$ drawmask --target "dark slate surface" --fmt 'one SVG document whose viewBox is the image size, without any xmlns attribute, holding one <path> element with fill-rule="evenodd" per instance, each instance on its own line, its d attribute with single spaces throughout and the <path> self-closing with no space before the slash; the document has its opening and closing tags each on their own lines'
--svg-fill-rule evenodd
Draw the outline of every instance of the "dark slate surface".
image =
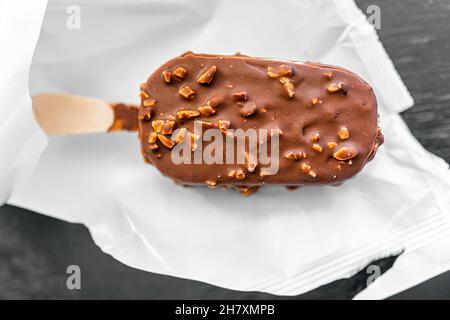
<svg viewBox="0 0 450 320">
<path fill-rule="evenodd" d="M 25 210 L 4 205 L 0 210 L 0 298 L 97 299 L 105 298 L 120 299 L 218 299 L 225 298 L 232 299 L 283 298 L 260 293 L 231 291 L 199 282 L 144 272 L 127 267 L 99 250 L 93 242 L 86 228 L 81 225 L 68 223 L 53 219 Z M 414 98 L 416 105 L 402 115 L 419 141 L 430 151 L 450 162 L 450 1 L 428 0 L 380 1 L 356 0 L 363 12 L 371 3 L 381 7 L 381 28 L 378 32 L 382 41 Z M 340 280 L 293 299 L 331 298 L 348 299 L 364 288 L 369 275 L 363 270 L 352 278 Z M 394 299 L 415 298 L 436 299 L 450 299 L 450 272 L 441 275 L 423 284 L 392 297 Z M 73 264 L 80 265 L 82 290 L 68 290 L 66 286 L 66 267 Z M 395 257 L 375 262 L 384 272 L 391 266 Z"/>
</svg>

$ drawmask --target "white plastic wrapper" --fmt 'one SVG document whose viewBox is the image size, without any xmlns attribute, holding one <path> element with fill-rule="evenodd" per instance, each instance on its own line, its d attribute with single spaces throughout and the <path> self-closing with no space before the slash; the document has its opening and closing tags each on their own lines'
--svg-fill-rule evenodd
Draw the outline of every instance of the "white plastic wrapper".
<svg viewBox="0 0 450 320">
<path fill-rule="evenodd" d="M 446 163 L 423 149 L 413 137 L 398 114 L 412 105 L 412 100 L 380 43 L 373 28 L 352 1 L 224 1 L 177 0 L 127 1 L 59 1 L 49 3 L 33 62 L 31 76 L 31 94 L 47 91 L 67 92 L 113 101 L 136 102 L 139 85 L 161 63 L 188 50 L 206 53 L 232 54 L 236 51 L 255 56 L 316 61 L 343 66 L 355 71 L 374 86 L 378 99 L 381 123 L 386 140 L 373 161 L 357 176 L 340 187 L 311 187 L 289 192 L 280 187 L 267 188 L 249 197 L 242 197 L 238 192 L 179 187 L 142 161 L 135 133 L 118 132 L 107 134 L 49 137 L 49 145 L 42 154 L 32 176 L 24 188 L 14 189 L 8 203 L 72 222 L 81 222 L 89 228 L 94 240 L 101 249 L 127 265 L 144 270 L 198 280 L 237 290 L 256 290 L 285 295 L 299 294 L 338 279 L 350 276 L 374 259 L 405 251 L 394 267 L 358 296 L 362 298 L 382 298 L 409 287 L 450 268 L 450 240 L 449 215 L 450 174 Z M 14 155 L 28 152 L 23 137 L 7 132 L 12 125 L 21 127 L 28 140 L 39 140 L 42 134 L 34 129 L 26 82 L 28 75 L 26 70 L 43 14 L 42 9 L 25 11 L 30 33 L 21 36 L 22 52 L 11 51 L 7 61 L 0 59 L 1 64 L 11 68 L 21 62 L 21 71 L 11 75 L 21 90 L 9 90 L 10 83 L 1 78 L 0 114 L 9 114 L 27 101 L 20 109 L 24 116 L 5 121 L 0 116 L 0 151 L 14 147 Z M 10 177 L 10 181 L 1 179 L 1 187 L 6 190 L 15 183 L 16 172 L 26 172 L 38 159 L 39 144 L 35 144 L 34 152 L 16 162 L 9 159 L 10 154 L 0 153 L 1 174 Z M 20 22 L 9 30 L 16 36 L 20 34 Z M 45 1 L 35 1 L 26 6 L 40 8 Z"/>
</svg>

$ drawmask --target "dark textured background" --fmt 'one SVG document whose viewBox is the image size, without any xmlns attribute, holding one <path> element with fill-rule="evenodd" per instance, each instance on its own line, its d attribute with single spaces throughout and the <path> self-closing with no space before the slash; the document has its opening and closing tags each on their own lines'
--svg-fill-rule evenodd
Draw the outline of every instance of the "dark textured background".
<svg viewBox="0 0 450 320">
<path fill-rule="evenodd" d="M 144 272 L 127 267 L 99 250 L 94 244 L 86 228 L 81 225 L 71 224 L 53 219 L 25 210 L 9 206 L 0 207 L 0 298 L 99 299 L 104 298 L 138 299 L 215 299 L 226 298 L 231 299 L 280 298 L 265 294 L 232 291 L 198 282 Z M 371 3 L 381 7 L 381 28 L 378 32 L 384 45 L 415 100 L 415 106 L 402 115 L 419 141 L 430 151 L 450 162 L 450 0 L 404 0 L 400 1 L 386 0 L 356 0 L 363 12 Z M 329 298 L 348 299 L 364 288 L 367 276 L 364 270 L 350 279 L 343 279 L 317 289 L 293 299 Z M 399 298 L 450 299 L 450 271 L 394 297 Z M 82 272 L 82 290 L 68 290 L 66 286 L 66 267 L 72 264 L 80 265 Z M 391 266 L 395 257 L 375 262 L 385 271 Z"/>
</svg>

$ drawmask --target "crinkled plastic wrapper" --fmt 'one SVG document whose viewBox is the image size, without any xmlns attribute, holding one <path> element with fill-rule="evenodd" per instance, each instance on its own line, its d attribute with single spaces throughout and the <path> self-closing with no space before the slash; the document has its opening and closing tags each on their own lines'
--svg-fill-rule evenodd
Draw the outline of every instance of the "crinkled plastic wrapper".
<svg viewBox="0 0 450 320">
<path fill-rule="evenodd" d="M 99 248 L 125 264 L 143 270 L 198 280 L 237 290 L 256 290 L 285 295 L 299 294 L 335 280 L 352 275 L 374 259 L 405 251 L 390 270 L 358 296 L 364 298 L 382 298 L 411 286 L 450 268 L 450 229 L 448 224 L 450 180 L 448 164 L 423 149 L 413 137 L 398 114 L 412 105 L 412 100 L 380 43 L 373 28 L 352 1 L 180 1 L 116 1 L 110 4 L 103 1 L 49 1 L 32 64 L 30 79 L 31 94 L 51 91 L 66 92 L 113 101 L 136 102 L 139 85 L 161 63 L 188 50 L 207 53 L 231 54 L 237 51 L 249 55 L 283 59 L 319 61 L 346 67 L 359 74 L 373 86 L 379 101 L 380 121 L 386 140 L 375 158 L 360 174 L 339 187 L 309 187 L 290 192 L 280 187 L 266 188 L 247 198 L 235 192 L 179 187 L 142 161 L 135 133 L 121 132 L 73 136 L 51 136 L 46 149 L 44 136 L 33 119 L 27 83 L 29 66 L 44 12 L 45 1 L 28 2 L 25 13 L 19 1 L 5 0 L 6 4 L 18 18 L 6 21 L 11 36 L 0 30 L 0 37 L 19 37 L 26 48 L 7 47 L 2 50 L 0 64 L 9 70 L 9 78 L 0 82 L 0 114 L 9 116 L 0 118 L 0 149 L 12 151 L 0 154 L 1 191 L 8 203 L 72 222 L 85 223 Z M 27 31 L 19 31 L 25 18 Z"/>
</svg>

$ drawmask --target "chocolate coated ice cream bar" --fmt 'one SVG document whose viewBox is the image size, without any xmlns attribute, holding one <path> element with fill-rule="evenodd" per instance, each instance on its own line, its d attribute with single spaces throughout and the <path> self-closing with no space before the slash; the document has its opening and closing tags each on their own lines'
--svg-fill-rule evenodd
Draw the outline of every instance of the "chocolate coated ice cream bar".
<svg viewBox="0 0 450 320">
<path fill-rule="evenodd" d="M 337 185 L 358 173 L 374 156 L 384 138 L 378 125 L 377 102 L 371 86 L 355 74 L 343 68 L 314 63 L 258 58 L 239 55 L 229 56 L 196 54 L 188 52 L 163 64 L 140 86 L 141 105 L 138 112 L 139 132 L 143 155 L 146 161 L 180 184 L 234 187 L 244 192 L 249 192 L 260 186 L 277 184 L 292 187 L 311 185 Z"/>
</svg>

